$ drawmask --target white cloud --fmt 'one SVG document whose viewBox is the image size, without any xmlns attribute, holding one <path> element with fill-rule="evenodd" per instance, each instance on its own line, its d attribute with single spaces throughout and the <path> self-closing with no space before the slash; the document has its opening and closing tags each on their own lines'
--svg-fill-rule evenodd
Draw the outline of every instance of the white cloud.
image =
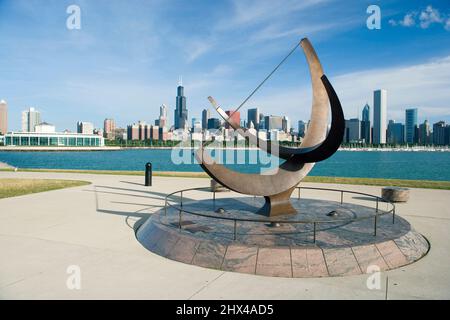
<svg viewBox="0 0 450 320">
<path fill-rule="evenodd" d="M 313 23 L 295 28 L 290 28 L 282 27 L 278 25 L 270 25 L 257 33 L 255 33 L 251 40 L 255 42 L 262 41 L 278 39 L 291 36 L 299 36 L 312 35 L 322 31 L 332 29 L 335 27 L 343 27 L 343 24 L 339 22 L 329 23 L 313 24 Z"/>
<path fill-rule="evenodd" d="M 200 93 L 204 95 L 204 89 L 216 86 L 221 84 L 228 79 L 233 73 L 233 69 L 227 65 L 218 65 L 212 69 L 212 70 L 194 75 L 191 79 L 187 81 L 186 86 L 189 87 L 189 91 L 194 93 Z"/>
<path fill-rule="evenodd" d="M 193 40 L 186 43 L 186 48 L 187 60 L 188 62 L 192 62 L 209 51 L 213 48 L 213 42 L 211 41 L 208 42 L 206 41 Z"/>
<path fill-rule="evenodd" d="M 409 13 L 408 15 L 407 13 L 401 21 L 399 21 L 399 24 L 405 27 L 409 27 L 415 25 L 415 17 L 414 19 L 415 14 L 413 13 Z"/>
<path fill-rule="evenodd" d="M 388 23 L 392 26 L 396 26 L 411 27 L 416 25 L 416 19 L 418 19 L 418 27 L 423 29 L 427 29 L 430 25 L 435 24 L 439 24 L 443 25 L 446 30 L 450 31 L 450 14 L 446 19 L 445 17 L 446 15 L 441 13 L 438 9 L 434 8 L 429 4 L 425 9 L 419 12 L 415 12 L 415 11 L 407 13 L 401 20 L 390 19 Z"/>
<path fill-rule="evenodd" d="M 425 28 L 424 29 L 428 28 L 431 24 L 436 23 L 441 23 L 443 22 L 443 18 L 441 16 L 440 12 L 436 9 L 434 9 L 430 4 L 425 10 L 421 12 L 419 17 L 420 23 L 421 28 Z"/>
<path fill-rule="evenodd" d="M 233 0 L 233 11 L 231 19 L 228 17 L 219 22 L 218 29 L 226 29 L 235 28 L 244 25 L 253 25 L 273 20 L 282 17 L 287 16 L 299 11 L 330 1 L 331 0 L 305 0 L 301 1 L 293 0 L 286 0 L 282 2 L 270 0 Z"/>
</svg>

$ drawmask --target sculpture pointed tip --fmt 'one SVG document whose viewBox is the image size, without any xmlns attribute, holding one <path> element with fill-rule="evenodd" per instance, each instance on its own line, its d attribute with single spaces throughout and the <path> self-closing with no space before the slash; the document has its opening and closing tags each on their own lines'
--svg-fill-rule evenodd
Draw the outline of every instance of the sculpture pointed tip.
<svg viewBox="0 0 450 320">
<path fill-rule="evenodd" d="M 216 102 L 212 96 L 208 96 L 208 99 L 211 104 L 217 109 L 217 107 L 218 107 Z"/>
</svg>

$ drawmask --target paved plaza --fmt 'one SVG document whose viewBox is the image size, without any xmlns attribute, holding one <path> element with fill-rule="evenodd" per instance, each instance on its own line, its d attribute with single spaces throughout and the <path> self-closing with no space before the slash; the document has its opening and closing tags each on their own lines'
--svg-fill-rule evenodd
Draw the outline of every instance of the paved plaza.
<svg viewBox="0 0 450 320">
<path fill-rule="evenodd" d="M 411 265 L 381 273 L 380 289 L 369 289 L 366 283 L 369 275 L 317 278 L 297 278 L 269 277 L 214 270 L 185 264 L 164 258 L 145 249 L 135 238 L 134 224 L 142 222 L 152 214 L 163 207 L 165 195 L 180 189 L 209 186 L 209 180 L 202 178 L 183 178 L 153 177 L 153 187 L 143 187 L 143 176 L 98 175 L 66 173 L 0 172 L 0 178 L 35 178 L 74 179 L 90 181 L 92 185 L 9 198 L 0 200 L 0 298 L 5 299 L 386 299 L 386 277 L 389 277 L 387 295 L 388 299 L 450 299 L 450 234 L 450 190 L 411 189 L 410 201 L 405 204 L 397 204 L 397 214 L 409 221 L 417 231 L 424 235 L 431 243 L 431 250 L 425 257 Z M 379 195 L 381 187 L 303 183 L 303 185 L 359 191 Z M 68 289 L 67 282 L 71 266 L 77 266 L 81 272 L 81 289 Z M 316 193 L 305 193 L 304 198 L 320 198 L 336 201 L 336 194 L 326 192 Z M 193 200 L 205 197 L 204 192 L 194 192 L 189 195 Z M 364 204 L 363 199 L 354 198 L 352 202 Z M 228 196 L 225 191 L 220 197 Z"/>
</svg>

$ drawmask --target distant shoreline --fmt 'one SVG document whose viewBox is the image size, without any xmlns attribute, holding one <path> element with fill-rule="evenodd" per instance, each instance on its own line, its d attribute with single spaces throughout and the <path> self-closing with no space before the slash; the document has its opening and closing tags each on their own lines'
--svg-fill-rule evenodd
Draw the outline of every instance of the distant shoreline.
<svg viewBox="0 0 450 320">
<path fill-rule="evenodd" d="M 31 146 L 27 147 L 15 146 L 0 146 L 0 151 L 11 152 L 60 152 L 99 151 L 110 151 L 133 150 L 154 150 L 158 149 L 162 150 L 181 149 L 193 149 L 190 147 L 171 147 L 163 146 L 159 147 L 155 146 L 141 147 L 127 147 L 115 146 L 93 147 L 47 147 Z M 448 146 L 434 147 L 412 146 L 414 147 L 362 147 L 358 148 L 342 147 L 337 150 L 339 151 L 354 152 L 450 152 L 450 148 Z M 208 149 L 215 149 L 222 150 L 226 149 L 235 150 L 258 150 L 258 147 L 225 147 L 227 148 L 219 147 L 205 147 Z"/>
</svg>

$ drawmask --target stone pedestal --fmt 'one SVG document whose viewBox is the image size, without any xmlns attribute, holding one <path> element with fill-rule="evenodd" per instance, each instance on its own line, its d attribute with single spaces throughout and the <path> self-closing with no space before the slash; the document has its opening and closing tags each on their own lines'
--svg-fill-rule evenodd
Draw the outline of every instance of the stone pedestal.
<svg viewBox="0 0 450 320">
<path fill-rule="evenodd" d="M 409 190 L 408 188 L 396 187 L 385 187 L 382 189 L 382 193 L 381 195 L 384 200 L 392 202 L 407 202 L 409 199 Z"/>
<path fill-rule="evenodd" d="M 221 184 L 216 181 L 217 180 L 211 179 L 210 185 L 212 193 L 213 192 L 229 191 L 228 190 L 228 189 Z"/>
</svg>

